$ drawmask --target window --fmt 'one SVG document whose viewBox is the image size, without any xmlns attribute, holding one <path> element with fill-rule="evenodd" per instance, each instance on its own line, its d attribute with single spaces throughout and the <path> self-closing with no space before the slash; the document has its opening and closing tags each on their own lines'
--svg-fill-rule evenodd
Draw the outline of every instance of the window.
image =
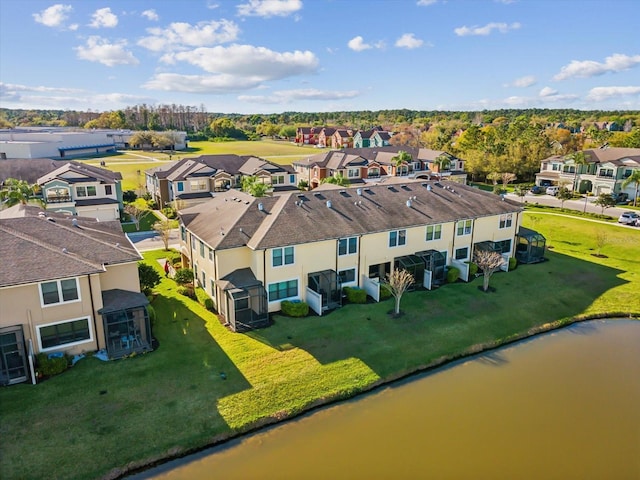
<svg viewBox="0 0 640 480">
<path fill-rule="evenodd" d="M 201 273 L 201 279 L 200 284 L 202 288 L 206 288 L 206 274 L 204 270 L 202 270 Z"/>
<path fill-rule="evenodd" d="M 45 350 L 55 348 L 62 345 L 67 345 L 80 343 L 93 340 L 89 325 L 89 317 L 80 319 L 53 324 L 44 325 L 37 327 L 41 350 Z"/>
<path fill-rule="evenodd" d="M 360 170 L 357 168 L 349 168 L 347 172 L 348 178 L 358 178 L 360 175 Z"/>
<path fill-rule="evenodd" d="M 613 178 L 613 169 L 609 169 L 603 168 L 599 170 L 598 175 L 599 177 L 612 178 Z"/>
<path fill-rule="evenodd" d="M 198 180 L 190 181 L 190 187 L 192 192 L 204 191 L 208 191 L 208 187 L 207 180 L 203 179 Z"/>
<path fill-rule="evenodd" d="M 512 214 L 504 214 L 500 216 L 499 227 L 500 229 L 512 227 Z"/>
<path fill-rule="evenodd" d="M 59 202 L 70 201 L 70 193 L 68 188 L 60 187 L 56 187 L 47 189 L 46 194 L 46 202 Z"/>
<path fill-rule="evenodd" d="M 389 232 L 389 247 L 401 246 L 406 244 L 406 230 L 399 230 L 397 231 L 393 231 Z"/>
<path fill-rule="evenodd" d="M 201 240 L 199 240 L 199 252 L 201 257 L 204 258 L 204 254 L 205 250 L 203 241 Z"/>
<path fill-rule="evenodd" d="M 455 254 L 455 259 L 458 260 L 467 260 L 468 258 L 468 247 L 462 247 L 464 248 L 460 248 L 456 249 Z"/>
<path fill-rule="evenodd" d="M 96 188 L 95 186 L 77 186 L 76 189 L 76 193 L 77 197 L 97 196 Z"/>
<path fill-rule="evenodd" d="M 468 219 L 470 220 L 462 220 L 457 222 L 457 236 L 460 236 L 467 235 L 471 234 L 472 226 L 472 220 Z"/>
<path fill-rule="evenodd" d="M 338 244 L 338 253 L 340 256 L 344 255 L 348 255 L 357 253 L 357 237 L 350 237 L 348 238 L 339 239 Z"/>
<path fill-rule="evenodd" d="M 576 167 L 573 165 L 569 166 L 565 165 L 563 168 L 563 172 L 566 173 L 575 173 L 576 171 Z"/>
<path fill-rule="evenodd" d="M 510 253 L 511 249 L 511 239 L 506 240 L 494 242 L 494 248 L 501 253 Z"/>
<path fill-rule="evenodd" d="M 110 185 L 105 185 L 105 195 L 112 195 L 112 186 Z"/>
<path fill-rule="evenodd" d="M 184 226 L 182 224 L 180 227 L 181 237 L 182 241 L 186 242 L 186 230 Z"/>
<path fill-rule="evenodd" d="M 552 170 L 555 171 L 559 171 L 560 169 L 560 165 L 558 164 L 552 164 Z"/>
<path fill-rule="evenodd" d="M 271 177 L 271 181 L 272 185 L 280 185 L 285 183 L 285 179 L 284 175 L 274 175 Z"/>
<path fill-rule="evenodd" d="M 342 270 L 338 272 L 339 282 L 342 284 L 346 283 L 355 282 L 356 278 L 356 270 L 357 269 L 354 268 L 350 269 Z"/>
<path fill-rule="evenodd" d="M 179 192 L 183 192 L 184 190 L 184 183 L 182 182 L 177 182 L 177 191 Z"/>
<path fill-rule="evenodd" d="M 275 283 L 273 283 L 268 285 L 268 301 L 270 302 L 298 296 L 298 279 Z"/>
<path fill-rule="evenodd" d="M 285 265 L 289 265 L 294 263 L 294 247 L 285 247 L 283 248 L 277 248 L 273 249 L 272 254 L 272 265 L 275 267 Z"/>
<path fill-rule="evenodd" d="M 430 225 L 426 227 L 426 241 L 429 241 L 441 239 L 442 231 L 442 225 Z"/>
<path fill-rule="evenodd" d="M 213 261 L 213 249 L 209 247 L 208 252 L 208 256 L 210 261 Z"/>
<path fill-rule="evenodd" d="M 368 177 L 372 178 L 379 177 L 380 175 L 380 169 L 378 168 L 370 168 L 368 171 Z"/>
<path fill-rule="evenodd" d="M 294 174 L 290 174 L 289 177 L 289 183 L 291 184 L 295 184 L 296 182 L 296 176 Z"/>
<path fill-rule="evenodd" d="M 216 297 L 215 283 L 213 279 L 211 279 L 210 282 L 211 295 L 214 300 Z"/>
<path fill-rule="evenodd" d="M 77 281 L 75 278 L 69 279 L 46 282 L 40 284 L 41 298 L 43 306 L 77 301 L 79 300 L 79 294 Z"/>
</svg>

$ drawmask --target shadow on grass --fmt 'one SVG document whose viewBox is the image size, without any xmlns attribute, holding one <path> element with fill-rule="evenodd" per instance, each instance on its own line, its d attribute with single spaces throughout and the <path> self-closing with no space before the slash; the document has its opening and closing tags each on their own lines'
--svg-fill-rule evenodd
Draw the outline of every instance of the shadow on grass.
<svg viewBox="0 0 640 480">
<path fill-rule="evenodd" d="M 386 314 L 392 306 L 392 299 L 377 304 L 347 305 L 324 316 L 295 319 L 275 314 L 273 327 L 248 334 L 253 338 L 280 350 L 297 347 L 306 351 L 324 365 L 351 357 L 358 358 L 383 379 L 418 370 L 443 358 L 454 358 L 464 353 L 476 353 L 484 348 L 524 336 L 546 324 L 563 322 L 582 317 L 597 298 L 626 282 L 620 275 L 623 271 L 550 251 L 547 256 L 550 261 L 531 265 L 521 265 L 512 272 L 493 274 L 490 286 L 496 290 L 490 296 L 477 289 L 478 281 L 450 284 L 431 291 L 422 290 L 406 293 L 401 302 L 402 317 L 394 320 Z M 500 364 L 500 357 L 495 355 L 486 357 L 487 363 Z M 474 351 L 473 346 L 480 346 Z"/>
</svg>

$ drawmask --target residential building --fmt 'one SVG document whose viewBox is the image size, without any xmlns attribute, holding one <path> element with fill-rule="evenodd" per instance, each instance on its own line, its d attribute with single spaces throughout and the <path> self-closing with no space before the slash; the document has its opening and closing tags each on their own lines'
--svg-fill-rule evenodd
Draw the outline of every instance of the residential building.
<svg viewBox="0 0 640 480">
<path fill-rule="evenodd" d="M 640 148 L 629 148 L 608 147 L 595 149 L 583 150 L 587 163 L 584 165 L 576 164 L 573 159 L 568 156 L 555 155 L 541 161 L 540 172 L 536 174 L 536 184 L 541 185 L 545 184 L 564 185 L 571 190 L 575 187 L 581 193 L 592 193 L 597 196 L 603 193 L 612 194 L 627 193 L 631 199 L 635 193 L 635 188 L 632 184 L 623 189 L 622 184 L 627 177 L 640 168 Z"/>
<path fill-rule="evenodd" d="M 353 148 L 366 148 L 375 146 L 371 144 L 371 138 L 375 132 L 383 132 L 383 127 L 379 126 L 371 129 L 363 131 L 359 130 L 353 136 Z"/>
<path fill-rule="evenodd" d="M 33 364 L 28 357 L 39 353 L 76 355 L 103 349 L 110 358 L 117 358 L 136 352 L 140 353 L 152 349 L 152 339 L 146 306 L 149 302 L 140 290 L 137 264 L 141 256 L 123 232 L 119 222 L 99 222 L 94 219 L 68 216 L 43 210 L 35 206 L 17 205 L 0 212 L 0 256 L 4 262 L 0 273 L 0 384 L 6 385 L 33 379 Z"/>
<path fill-rule="evenodd" d="M 316 313 L 321 314 L 341 305 L 342 286 L 356 286 L 365 289 L 372 298 L 379 300 L 380 280 L 396 268 L 405 268 L 413 273 L 417 286 L 432 287 L 443 281 L 447 266 L 457 267 L 463 280 L 468 280 L 469 264 L 475 248 L 489 248 L 502 254 L 505 260 L 513 256 L 522 207 L 517 203 L 478 189 L 445 181 L 408 181 L 399 183 L 388 185 L 364 185 L 357 188 L 326 188 L 311 192 L 286 194 L 263 198 L 254 198 L 241 192 L 226 192 L 206 202 L 181 211 L 181 252 L 184 266 L 193 269 L 197 282 L 215 302 L 220 317 L 232 330 L 243 331 L 268 325 L 270 312 L 280 311 L 282 300 L 299 300 L 307 302 Z"/>
<path fill-rule="evenodd" d="M 349 129 L 340 128 L 335 131 L 331 137 L 331 148 L 335 149 L 348 148 L 353 148 L 353 130 Z"/>
<path fill-rule="evenodd" d="M 204 201 L 212 197 L 215 193 L 241 187 L 243 176 L 255 176 L 263 182 L 271 186 L 274 193 L 290 190 L 297 190 L 298 179 L 295 170 L 289 165 L 279 165 L 254 156 L 241 156 L 230 154 L 224 155 L 204 155 L 199 157 L 183 159 L 151 169 L 145 172 L 147 190 L 158 205 L 162 207 L 176 200 L 182 200 L 188 204 L 192 204 Z"/>
<path fill-rule="evenodd" d="M 95 218 L 102 221 L 119 220 L 123 207 L 123 197 L 121 184 L 122 178 L 121 173 L 75 161 L 63 163 L 62 165 L 49 173 L 37 179 L 36 183 L 40 186 L 43 200 L 47 210 L 68 214 Z"/>
<path fill-rule="evenodd" d="M 298 127 L 296 131 L 296 136 L 295 143 L 302 145 L 318 145 L 318 138 L 320 133 L 324 127 L 320 126 L 314 127 Z"/>
</svg>

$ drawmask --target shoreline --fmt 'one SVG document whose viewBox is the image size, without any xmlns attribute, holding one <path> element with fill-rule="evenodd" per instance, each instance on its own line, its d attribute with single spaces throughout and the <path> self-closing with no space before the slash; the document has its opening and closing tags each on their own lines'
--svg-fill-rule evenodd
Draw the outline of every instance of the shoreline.
<svg viewBox="0 0 640 480">
<path fill-rule="evenodd" d="M 331 397 L 326 397 L 312 402 L 300 411 L 286 416 L 272 416 L 261 419 L 236 431 L 217 435 L 209 442 L 201 446 L 184 450 L 177 448 L 173 448 L 159 456 L 148 458 L 139 462 L 133 462 L 121 468 L 114 468 L 100 479 L 105 480 L 112 480 L 125 479 L 176 460 L 201 453 L 242 437 L 308 414 L 316 410 L 359 397 L 359 396 L 410 378 L 454 363 L 481 353 L 487 352 L 523 341 L 582 322 L 596 320 L 640 320 L 640 314 L 627 312 L 610 312 L 598 314 L 577 316 L 569 319 L 550 322 L 531 328 L 525 332 L 514 334 L 504 338 L 478 344 L 471 345 L 459 353 L 440 357 L 427 364 L 418 366 L 409 370 L 402 371 L 379 380 L 352 394 L 342 395 L 338 394 Z"/>
</svg>

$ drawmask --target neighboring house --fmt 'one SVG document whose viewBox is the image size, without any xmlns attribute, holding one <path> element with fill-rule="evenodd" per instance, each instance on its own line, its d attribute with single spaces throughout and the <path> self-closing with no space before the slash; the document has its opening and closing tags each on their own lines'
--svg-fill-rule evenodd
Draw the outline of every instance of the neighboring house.
<svg viewBox="0 0 640 480">
<path fill-rule="evenodd" d="M 597 196 L 603 193 L 616 194 L 623 192 L 628 194 L 632 199 L 636 188 L 630 184 L 626 189 L 622 188 L 622 182 L 636 170 L 640 169 L 640 148 L 627 148 L 609 147 L 605 148 L 593 149 L 583 151 L 588 165 L 576 165 L 574 161 L 566 156 L 555 155 L 541 161 L 540 173 L 536 173 L 536 185 L 548 183 L 555 185 L 564 185 L 572 190 L 574 182 L 578 183 L 577 188 L 580 193 L 592 193 Z"/>
<path fill-rule="evenodd" d="M 382 127 L 378 126 L 366 131 L 358 131 L 354 134 L 353 139 L 353 148 L 367 148 L 374 145 L 371 144 L 371 138 L 375 132 L 380 132 L 384 131 Z"/>
<path fill-rule="evenodd" d="M 47 210 L 82 216 L 95 218 L 101 221 L 119 220 L 123 205 L 121 181 L 122 177 L 120 173 L 83 163 L 72 161 L 64 164 L 47 174 L 39 178 L 36 183 L 41 187 L 42 196 Z"/>
<path fill-rule="evenodd" d="M 4 265 L 0 272 L 0 384 L 6 385 L 33 379 L 29 355 L 38 353 L 79 355 L 89 351 L 104 350 L 110 358 L 117 358 L 137 352 L 152 350 L 152 339 L 146 306 L 148 302 L 140 290 L 137 264 L 141 256 L 123 232 L 119 222 L 101 222 L 81 217 L 72 217 L 45 211 L 33 206 L 17 205 L 0 212 L 0 255 Z"/>
<path fill-rule="evenodd" d="M 353 148 L 353 134 L 352 130 L 348 129 L 337 129 L 331 137 L 331 148 L 335 149 L 348 148 Z"/>
<path fill-rule="evenodd" d="M 333 135 L 338 128 L 329 127 L 325 127 L 321 129 L 318 135 L 318 141 L 317 146 L 324 148 L 331 146 L 331 140 Z"/>
<path fill-rule="evenodd" d="M 478 189 L 450 182 L 408 181 L 391 185 L 376 185 L 353 188 L 324 188 L 319 191 L 255 198 L 241 192 L 226 192 L 206 202 L 180 212 L 182 261 L 185 267 L 193 269 L 197 282 L 215 302 L 220 319 L 237 332 L 269 325 L 269 313 L 279 311 L 283 300 L 303 300 L 318 314 L 341 305 L 342 286 L 363 287 L 371 297 L 378 301 L 380 293 L 380 280 L 396 268 L 405 268 L 414 275 L 416 285 L 429 288 L 444 281 L 447 266 L 457 266 L 462 280 L 468 280 L 469 264 L 475 248 L 488 248 L 501 253 L 506 260 L 513 256 L 522 207 L 517 203 Z"/>
<path fill-rule="evenodd" d="M 404 176 L 412 178 L 441 178 L 466 183 L 466 174 L 464 170 L 464 161 L 446 152 L 405 146 L 388 146 L 377 148 L 345 148 L 340 150 L 325 152 L 311 156 L 305 159 L 293 162 L 293 166 L 301 179 L 307 180 L 311 188 L 317 187 L 323 179 L 340 173 L 354 183 L 367 182 L 376 182 L 388 176 Z M 400 151 L 404 151 L 411 155 L 412 161 L 398 166 L 394 159 Z M 446 158 L 448 164 L 442 170 L 438 165 L 439 158 Z"/>
<path fill-rule="evenodd" d="M 392 137 L 392 133 L 385 131 L 376 131 L 371 135 L 370 139 L 370 143 L 369 147 L 374 148 L 389 146 L 391 137 Z"/>
<path fill-rule="evenodd" d="M 296 189 L 298 184 L 297 175 L 293 167 L 286 165 L 281 166 L 253 156 L 229 155 L 208 155 L 180 160 L 145 171 L 147 190 L 159 206 L 163 207 L 175 200 L 182 200 L 189 204 L 201 202 L 211 198 L 215 193 L 241 187 L 243 176 L 256 176 L 263 182 L 272 186 L 274 193 Z"/>
<path fill-rule="evenodd" d="M 326 127 L 298 127 L 296 131 L 296 135 L 295 142 L 301 145 L 317 145 L 319 136 L 321 131 Z"/>
</svg>

